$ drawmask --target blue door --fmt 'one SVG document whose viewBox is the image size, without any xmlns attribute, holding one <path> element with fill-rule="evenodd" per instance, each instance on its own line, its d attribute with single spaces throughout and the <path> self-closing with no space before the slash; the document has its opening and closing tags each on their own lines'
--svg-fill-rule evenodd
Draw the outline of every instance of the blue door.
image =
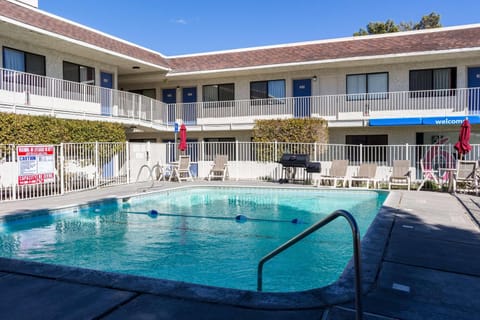
<svg viewBox="0 0 480 320">
<path fill-rule="evenodd" d="M 183 88 L 182 92 L 183 110 L 183 122 L 187 125 L 196 124 L 197 118 L 197 109 L 196 111 L 197 106 L 196 101 L 197 103 L 197 90 L 195 86 L 190 88 Z"/>
<path fill-rule="evenodd" d="M 469 111 L 472 113 L 479 113 L 480 111 L 480 67 L 476 67 L 472 68 L 468 68 L 468 88 L 477 88 L 475 89 L 470 89 L 469 96 Z"/>
<path fill-rule="evenodd" d="M 109 116 L 112 115 L 112 91 L 107 89 L 113 89 L 113 75 L 110 73 L 101 72 L 101 87 L 106 89 L 101 91 L 101 114 Z"/>
<path fill-rule="evenodd" d="M 310 107 L 311 99 L 311 79 L 302 79 L 298 80 L 293 80 L 293 87 L 294 107 L 294 117 L 299 118 L 310 117 L 311 113 L 311 105 Z"/>
<path fill-rule="evenodd" d="M 167 104 L 167 122 L 169 125 L 173 125 L 176 121 L 176 89 L 163 89 L 162 94 L 163 99 L 162 101 Z"/>
</svg>

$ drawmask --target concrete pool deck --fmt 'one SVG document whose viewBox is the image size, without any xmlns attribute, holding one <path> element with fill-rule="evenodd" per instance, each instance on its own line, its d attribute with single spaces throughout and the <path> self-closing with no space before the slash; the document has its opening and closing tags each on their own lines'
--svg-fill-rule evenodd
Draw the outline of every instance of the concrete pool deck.
<svg viewBox="0 0 480 320">
<path fill-rule="evenodd" d="M 393 191 L 380 213 L 381 217 L 374 227 L 378 232 L 366 235 L 362 247 L 363 307 L 365 319 L 472 319 L 480 316 L 480 260 L 477 256 L 480 252 L 480 198 L 469 195 L 453 195 L 446 193 L 406 191 Z M 223 296 L 211 298 L 208 286 L 195 290 L 181 283 L 118 275 L 58 266 L 24 262 L 0 258 L 0 311 L 3 319 L 224 319 L 355 319 L 354 301 L 342 298 L 336 301 L 328 298 L 338 287 L 332 286 L 319 294 L 303 295 L 284 295 L 283 299 L 300 299 L 281 303 L 282 295 L 271 295 L 277 307 L 269 308 L 269 294 L 251 292 L 223 291 Z M 148 184 L 113 187 L 42 199 L 1 203 L 0 216 L 42 208 L 55 208 L 72 204 L 81 204 L 97 199 L 114 196 L 120 197 L 151 190 Z M 172 187 L 205 184 L 213 186 L 213 182 L 199 182 L 183 184 L 162 182 L 153 188 L 159 190 Z M 235 182 L 218 183 L 224 185 L 249 185 L 272 186 L 272 183 Z M 306 301 L 312 299 L 324 300 L 317 304 Z M 342 281 L 341 285 L 353 287 L 353 283 Z M 245 303 L 237 304 L 233 302 L 240 297 Z M 261 303 L 248 303 L 259 298 Z M 347 271 L 344 279 L 350 279 Z"/>
</svg>

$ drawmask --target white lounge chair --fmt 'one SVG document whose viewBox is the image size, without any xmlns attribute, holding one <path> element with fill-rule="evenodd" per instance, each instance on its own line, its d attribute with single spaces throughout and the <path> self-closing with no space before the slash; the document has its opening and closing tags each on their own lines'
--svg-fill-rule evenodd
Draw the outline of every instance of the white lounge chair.
<svg viewBox="0 0 480 320">
<path fill-rule="evenodd" d="M 212 178 L 221 178 L 223 182 L 228 176 L 228 156 L 226 155 L 217 155 L 214 160 L 214 163 L 209 173 L 208 178 L 209 182 Z"/>
<path fill-rule="evenodd" d="M 393 163 L 392 173 L 390 177 L 389 178 L 389 188 L 390 190 L 393 185 L 402 186 L 407 186 L 407 189 L 410 190 L 411 179 L 410 162 L 409 160 L 394 160 Z"/>
<path fill-rule="evenodd" d="M 344 187 L 346 186 L 346 181 L 347 181 L 346 177 L 348 165 L 348 160 L 333 160 L 330 170 L 328 175 L 321 175 L 318 181 L 317 186 L 324 185 L 325 183 L 330 185 L 335 188 L 336 188 L 339 182 L 341 182 L 341 186 Z"/>
<path fill-rule="evenodd" d="M 370 187 L 370 183 L 374 189 L 377 185 L 378 181 L 376 178 L 377 165 L 374 163 L 362 163 L 359 168 L 358 174 L 356 176 L 352 176 L 349 180 L 349 187 L 351 188 L 356 186 L 354 185 L 360 185 L 361 187 L 362 182 L 366 183 L 367 190 Z"/>
<path fill-rule="evenodd" d="M 173 178 L 176 178 L 180 183 L 182 180 L 187 181 L 193 181 L 193 179 L 190 170 L 190 157 L 187 155 L 180 155 L 179 158 L 178 164 L 177 164 L 172 167 L 172 171 L 170 176 L 169 181 L 172 181 Z"/>
<path fill-rule="evenodd" d="M 454 192 L 457 192 L 457 190 L 461 190 L 467 192 L 474 191 L 477 196 L 478 194 L 478 185 L 477 168 L 478 164 L 477 161 L 457 160 L 457 169 L 454 175 Z"/>
</svg>

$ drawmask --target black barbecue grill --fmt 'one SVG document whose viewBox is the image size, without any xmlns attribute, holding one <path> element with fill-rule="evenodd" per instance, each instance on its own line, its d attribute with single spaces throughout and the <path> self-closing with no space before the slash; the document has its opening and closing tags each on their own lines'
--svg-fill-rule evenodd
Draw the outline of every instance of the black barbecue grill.
<svg viewBox="0 0 480 320">
<path fill-rule="evenodd" d="M 296 168 L 303 168 L 303 181 L 306 181 L 306 175 L 309 173 L 320 172 L 320 163 L 316 162 L 309 162 L 309 154 L 298 154 L 284 153 L 281 158 L 279 162 L 282 166 L 282 178 L 278 181 L 281 183 L 285 183 L 290 180 L 294 181 L 296 174 Z"/>
<path fill-rule="evenodd" d="M 308 162 L 306 167 L 305 170 L 308 173 L 320 173 L 321 171 L 321 167 L 320 162 Z"/>
<path fill-rule="evenodd" d="M 307 164 L 309 161 L 309 155 L 307 154 L 294 154 L 286 153 L 284 154 L 283 154 L 279 162 L 280 163 L 281 163 L 283 167 L 301 167 L 305 168 Z"/>
</svg>

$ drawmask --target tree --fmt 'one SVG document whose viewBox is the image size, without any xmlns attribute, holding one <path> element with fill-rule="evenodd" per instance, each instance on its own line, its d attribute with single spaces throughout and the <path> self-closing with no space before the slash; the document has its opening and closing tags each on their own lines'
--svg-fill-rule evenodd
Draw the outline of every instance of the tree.
<svg viewBox="0 0 480 320">
<path fill-rule="evenodd" d="M 402 22 L 398 25 L 399 29 L 399 31 L 409 31 L 414 30 L 415 26 L 415 23 L 411 21 L 409 22 Z"/>
<path fill-rule="evenodd" d="M 397 32 L 399 31 L 397 24 L 396 26 L 393 20 L 388 19 L 386 22 L 370 22 L 367 26 L 367 30 L 361 29 L 358 32 L 354 33 L 354 36 L 366 35 L 371 34 L 379 34 Z"/>
<path fill-rule="evenodd" d="M 428 15 L 423 16 L 418 23 L 408 22 L 402 22 L 397 25 L 393 20 L 389 19 L 385 22 L 372 22 L 368 23 L 366 30 L 362 28 L 357 32 L 352 35 L 357 36 L 376 34 L 380 34 L 396 32 L 401 31 L 420 30 L 424 29 L 437 28 L 442 26 L 440 23 L 440 15 L 434 12 L 433 12 Z"/>
<path fill-rule="evenodd" d="M 440 23 L 440 15 L 434 12 L 433 12 L 428 15 L 424 16 L 423 16 L 419 23 L 416 24 L 414 28 L 415 30 L 428 29 L 433 28 L 437 28 L 442 26 Z"/>
</svg>

